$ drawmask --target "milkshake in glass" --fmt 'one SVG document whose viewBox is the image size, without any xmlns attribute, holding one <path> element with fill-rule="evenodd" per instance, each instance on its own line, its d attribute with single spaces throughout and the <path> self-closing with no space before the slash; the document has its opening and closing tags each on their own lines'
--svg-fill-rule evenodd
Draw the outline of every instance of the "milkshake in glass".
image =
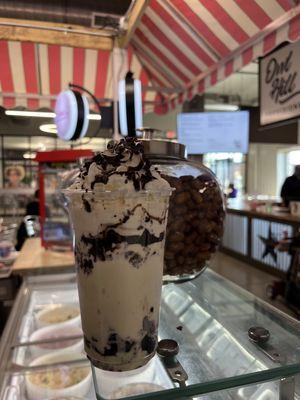
<svg viewBox="0 0 300 400">
<path fill-rule="evenodd" d="M 129 137 L 118 142 L 110 142 L 106 151 L 85 162 L 81 169 L 79 177 L 73 185 L 65 191 L 69 201 L 69 210 L 75 234 L 75 253 L 82 324 L 84 335 L 85 350 L 93 365 L 104 370 L 119 371 L 131 370 L 145 365 L 155 354 L 157 343 L 157 335 L 163 268 L 165 235 L 169 198 L 171 191 L 170 186 L 150 164 L 144 154 L 142 142 Z"/>
</svg>

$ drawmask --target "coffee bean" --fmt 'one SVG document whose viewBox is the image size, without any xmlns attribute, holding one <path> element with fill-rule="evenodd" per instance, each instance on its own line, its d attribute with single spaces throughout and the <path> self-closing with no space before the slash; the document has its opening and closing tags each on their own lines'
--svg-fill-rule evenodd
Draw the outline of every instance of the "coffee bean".
<svg viewBox="0 0 300 400">
<path fill-rule="evenodd" d="M 184 248 L 184 244 L 183 242 L 173 243 L 171 242 L 167 244 L 167 250 L 171 251 L 172 252 L 177 253 L 183 250 Z"/>
<path fill-rule="evenodd" d="M 190 196 L 188 192 L 183 192 L 179 193 L 179 194 L 175 196 L 174 201 L 176 205 L 181 205 L 185 203 L 189 200 Z"/>
<path fill-rule="evenodd" d="M 177 231 L 173 233 L 169 236 L 168 235 L 168 240 L 171 242 L 177 243 L 175 242 L 180 242 L 184 241 L 185 237 L 183 233 L 178 231 Z"/>
<path fill-rule="evenodd" d="M 191 232 L 188 236 L 188 237 L 190 241 L 190 242 L 195 243 L 196 240 L 198 236 L 198 232 L 195 230 Z"/>
<path fill-rule="evenodd" d="M 201 224 L 201 222 L 198 218 L 194 218 L 190 223 L 193 228 L 198 228 L 199 224 Z"/>
<path fill-rule="evenodd" d="M 192 198 L 195 203 L 198 204 L 202 204 L 203 202 L 204 197 L 203 194 L 196 190 L 192 190 L 191 193 Z"/>
<path fill-rule="evenodd" d="M 166 260 L 168 267 L 172 269 L 173 268 L 177 266 L 175 265 L 177 265 L 175 260 Z"/>
<path fill-rule="evenodd" d="M 186 204 L 188 208 L 188 209 L 193 210 L 197 209 L 197 206 L 199 205 L 195 204 L 195 202 L 191 199 L 189 199 L 186 203 Z"/>
<path fill-rule="evenodd" d="M 182 253 L 183 254 L 185 255 L 192 254 L 195 252 L 195 248 L 193 243 L 190 243 L 183 246 Z"/>
<path fill-rule="evenodd" d="M 196 264 L 195 262 L 195 258 L 193 257 L 187 257 L 185 261 L 187 265 L 193 265 L 191 264 L 195 265 Z"/>
<path fill-rule="evenodd" d="M 188 211 L 188 207 L 184 205 L 181 206 L 177 207 L 174 209 L 173 213 L 175 216 L 180 215 L 182 215 L 184 218 L 185 216 Z"/>
<path fill-rule="evenodd" d="M 186 182 L 190 182 L 194 181 L 194 177 L 191 175 L 185 175 L 180 177 L 180 181 L 186 183 Z"/>
<path fill-rule="evenodd" d="M 195 179 L 191 184 L 192 188 L 196 189 L 198 191 L 204 187 L 204 183 L 200 181 L 197 179 Z"/>
<path fill-rule="evenodd" d="M 202 244 L 198 246 L 200 252 L 201 251 L 208 251 L 210 248 L 210 243 L 202 243 Z"/>
<path fill-rule="evenodd" d="M 177 260 L 177 261 L 179 265 L 183 265 L 185 261 L 185 258 L 183 256 L 179 256 Z"/>
<path fill-rule="evenodd" d="M 174 231 L 183 231 L 182 225 L 183 227 L 184 222 L 183 220 L 178 218 L 177 220 L 173 220 L 171 227 L 171 230 Z"/>
<path fill-rule="evenodd" d="M 171 251 L 166 250 L 165 253 L 165 259 L 168 260 L 174 260 L 175 256 L 175 254 Z"/>
</svg>

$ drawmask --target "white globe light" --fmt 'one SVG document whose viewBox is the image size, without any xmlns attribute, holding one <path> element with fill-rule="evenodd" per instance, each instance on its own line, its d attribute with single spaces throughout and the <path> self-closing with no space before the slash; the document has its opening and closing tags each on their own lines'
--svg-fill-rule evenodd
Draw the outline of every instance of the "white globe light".
<svg viewBox="0 0 300 400">
<path fill-rule="evenodd" d="M 71 90 L 67 90 L 62 92 L 58 95 L 55 107 L 55 122 L 57 129 L 58 136 L 63 140 L 67 141 L 79 139 L 85 136 L 88 128 L 88 121 L 89 109 L 88 102 L 85 96 L 76 91 Z"/>
</svg>

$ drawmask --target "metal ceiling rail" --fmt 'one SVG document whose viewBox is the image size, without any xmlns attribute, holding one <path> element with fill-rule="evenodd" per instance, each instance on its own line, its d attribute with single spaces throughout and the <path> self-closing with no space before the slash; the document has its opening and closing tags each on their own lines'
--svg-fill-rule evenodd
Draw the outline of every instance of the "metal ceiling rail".
<svg viewBox="0 0 300 400">
<path fill-rule="evenodd" d="M 0 92 L 0 98 L 7 98 L 26 99 L 47 100 L 56 100 L 57 96 L 55 95 L 43 95 L 39 94 L 23 93 L 22 94 L 18 93 Z M 101 103 L 108 103 L 113 102 L 113 98 L 97 98 L 97 100 Z M 161 104 L 161 101 L 152 101 L 144 100 L 143 103 L 146 104 Z M 158 91 L 169 90 L 169 88 L 160 88 L 156 87 L 155 91 Z M 143 87 L 143 89 L 151 91 L 153 90 L 151 86 L 145 86 L 147 87 Z"/>
<path fill-rule="evenodd" d="M 21 23 L 10 21 L 12 22 L 6 21 L 1 21 L 1 18 L 0 21 L 0 26 L 14 27 L 23 28 L 38 29 L 36 30 L 54 31 L 68 33 L 73 33 L 83 35 L 99 37 L 113 37 L 117 35 L 119 31 L 112 32 L 108 32 L 102 31 L 96 32 L 88 30 L 73 28 L 54 26 L 42 25 L 26 23 Z"/>
</svg>

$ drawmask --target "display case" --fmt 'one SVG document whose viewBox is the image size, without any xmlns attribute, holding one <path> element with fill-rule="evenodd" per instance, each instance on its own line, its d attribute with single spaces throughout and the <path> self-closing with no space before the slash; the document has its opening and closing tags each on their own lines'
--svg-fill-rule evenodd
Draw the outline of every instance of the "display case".
<svg viewBox="0 0 300 400">
<path fill-rule="evenodd" d="M 72 246 L 72 234 L 67 211 L 64 206 L 64 202 L 59 191 L 63 173 L 71 170 L 77 166 L 80 158 L 92 157 L 93 153 L 92 150 L 84 149 L 82 150 L 61 150 L 37 152 L 35 159 L 38 163 L 39 200 L 40 226 L 40 233 L 42 246 L 46 248 L 59 249 L 70 249 Z"/>
<path fill-rule="evenodd" d="M 253 400 L 298 399 L 300 394 L 298 375 L 300 371 L 300 323 L 267 304 L 208 269 L 195 280 L 179 284 L 172 283 L 163 286 L 159 334 L 159 339 L 174 339 L 179 345 L 179 354 L 172 357 L 171 364 L 176 365 L 176 370 L 170 368 L 170 358 L 156 355 L 147 366 L 138 371 L 119 373 L 91 369 L 82 349 L 78 300 L 75 277 L 71 274 L 26 278 L 21 288 L 1 340 L 0 355 L 0 400 L 52 399 L 67 398 L 95 399 L 132 398 L 155 399 L 180 399 L 184 398 Z M 249 328 L 258 326 L 268 329 L 270 337 L 268 341 L 257 343 L 249 339 Z M 155 392 L 133 396 L 142 387 L 151 387 Z M 63 387 L 49 390 L 45 388 L 53 380 Z M 55 335 L 45 335 L 45 331 L 53 329 L 45 326 L 54 323 Z M 54 320 L 52 311 L 66 307 L 69 312 L 56 314 Z M 40 392 L 38 386 L 42 380 L 44 389 Z"/>
<path fill-rule="evenodd" d="M 34 194 L 34 190 L 31 188 L 20 188 L 16 189 L 6 188 L 0 188 L 0 216 L 8 223 L 19 223 L 25 214 L 26 209 L 26 205 L 33 199 Z"/>
</svg>

